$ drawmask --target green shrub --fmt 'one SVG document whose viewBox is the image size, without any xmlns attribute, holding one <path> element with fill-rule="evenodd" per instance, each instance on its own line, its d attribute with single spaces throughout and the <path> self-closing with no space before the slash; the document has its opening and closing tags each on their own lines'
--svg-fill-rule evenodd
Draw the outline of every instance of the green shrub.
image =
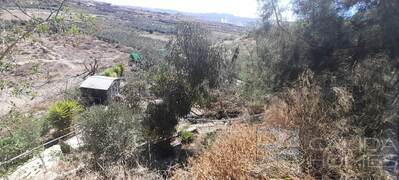
<svg viewBox="0 0 399 180">
<path fill-rule="evenodd" d="M 17 97 L 22 95 L 26 95 L 30 93 L 31 91 L 31 84 L 30 84 L 26 82 L 20 82 L 18 85 L 14 86 L 11 92 L 12 96 Z"/>
<path fill-rule="evenodd" d="M 145 136 L 151 139 L 155 143 L 152 149 L 152 153 L 154 153 L 155 157 L 167 157 L 173 154 L 172 148 L 170 144 L 171 140 L 170 138 L 174 134 L 176 130 L 175 128 L 178 123 L 178 119 L 175 113 L 171 111 L 167 103 L 163 102 L 159 103 L 150 103 L 147 108 L 147 116 L 142 123 Z"/>
<path fill-rule="evenodd" d="M 37 121 L 40 127 L 40 136 L 44 136 L 49 132 L 51 128 L 51 124 L 49 120 L 47 119 L 49 118 L 44 117 L 40 117 L 42 118 L 37 119 Z"/>
<path fill-rule="evenodd" d="M 178 119 L 175 114 L 171 112 L 169 106 L 165 103 L 163 102 L 158 104 L 154 103 L 149 104 L 146 112 L 148 115 L 144 121 L 143 120 L 143 125 L 146 135 L 154 139 L 158 139 L 167 138 L 171 137 L 175 131 L 175 127 L 178 123 Z"/>
<path fill-rule="evenodd" d="M 48 33 L 50 30 L 50 26 L 49 28 L 48 24 L 40 24 L 39 26 L 38 24 L 37 31 L 40 33 Z"/>
<path fill-rule="evenodd" d="M 84 143 L 87 150 L 93 154 L 95 160 L 110 163 L 120 160 L 124 160 L 135 157 L 136 153 L 134 153 L 137 145 L 141 143 L 143 138 L 140 123 L 142 117 L 140 113 L 136 113 L 123 105 L 115 104 L 108 107 L 102 106 L 94 106 L 82 114 L 79 119 L 79 124 L 83 134 L 82 134 Z"/>
<path fill-rule="evenodd" d="M 61 139 L 58 144 L 60 145 L 61 150 L 63 154 L 70 154 L 72 151 L 72 147 L 63 141 Z"/>
<path fill-rule="evenodd" d="M 191 132 L 184 130 L 182 132 L 181 130 L 180 136 L 182 143 L 186 143 L 184 144 L 192 142 L 194 138 L 194 134 Z"/>
<path fill-rule="evenodd" d="M 0 91 L 9 87 L 10 86 L 10 82 L 6 80 L 0 80 Z"/>
<path fill-rule="evenodd" d="M 0 72 L 6 72 L 11 70 L 12 69 L 12 65 L 11 64 L 6 62 L 1 62 L 0 60 Z"/>
<path fill-rule="evenodd" d="M 79 35 L 81 31 L 80 30 L 78 26 L 76 25 L 72 25 L 69 30 L 68 33 L 72 35 Z"/>
<path fill-rule="evenodd" d="M 9 136 L 0 140 L 0 157 L 2 162 L 10 159 L 17 156 L 34 147 L 33 145 L 39 145 L 30 141 L 33 140 L 37 141 L 38 140 L 35 138 L 39 138 L 36 133 L 24 132 L 17 132 L 13 136 Z M 32 155 L 28 155 L 20 158 L 3 166 L 4 168 L 5 169 L 0 169 L 0 176 L 1 178 L 2 174 L 7 173 L 7 171 L 11 170 L 22 164 L 28 160 L 32 157 Z"/>
<path fill-rule="evenodd" d="M 51 124 L 51 125 L 55 127 L 62 133 L 66 133 L 68 128 L 72 125 L 74 119 L 77 114 L 84 111 L 83 107 L 77 102 L 73 100 L 63 100 L 56 103 L 52 106 L 50 108 L 48 114 L 48 120 Z"/>
<path fill-rule="evenodd" d="M 113 74 L 114 70 L 111 68 L 109 68 L 104 71 L 104 76 L 111 77 L 113 77 L 111 75 Z"/>
<path fill-rule="evenodd" d="M 194 23 L 182 23 L 177 28 L 176 37 L 171 42 L 168 48 L 170 52 L 166 57 L 167 61 L 172 65 L 173 65 L 179 76 L 183 78 L 186 82 L 190 84 L 191 88 L 195 89 L 205 83 L 209 85 L 209 87 L 215 87 L 219 86 L 222 75 L 222 64 L 226 63 L 224 55 L 225 55 L 226 51 L 212 42 L 209 37 L 209 32 L 198 24 Z"/>
<path fill-rule="evenodd" d="M 106 69 L 104 72 L 104 76 L 111 77 L 119 77 L 123 76 L 124 69 L 123 64 L 118 64 L 116 65 L 111 68 Z"/>
<path fill-rule="evenodd" d="M 118 64 L 114 66 L 114 72 L 115 72 L 119 75 L 117 76 L 122 76 L 124 72 L 124 68 L 123 64 Z"/>
<path fill-rule="evenodd" d="M 81 98 L 82 96 L 81 92 L 79 88 L 80 87 L 75 87 L 77 88 L 72 88 L 66 91 L 63 98 L 66 99 L 73 100 L 79 102 L 83 101 L 82 100 Z"/>
<path fill-rule="evenodd" d="M 124 100 L 124 104 L 126 104 L 129 108 L 134 109 L 141 109 L 140 105 L 140 101 L 143 97 L 148 96 L 147 87 L 147 82 L 145 77 L 141 74 L 134 74 L 134 78 L 128 75 L 126 78 L 126 84 L 122 89 L 122 93 L 125 97 Z"/>
<path fill-rule="evenodd" d="M 112 72 L 109 77 L 112 77 L 117 78 L 118 77 L 118 73 L 116 72 Z"/>
<path fill-rule="evenodd" d="M 13 111 L 8 114 L 2 118 L 2 122 L 0 124 L 0 129 L 2 129 L 2 133 L 0 136 L 0 162 L 3 162 L 25 152 L 30 149 L 35 147 L 39 145 L 41 141 L 40 135 L 41 133 L 41 123 L 37 123 L 37 120 L 32 118 L 31 116 L 26 116 L 21 114 Z M 28 155 L 28 156 L 20 158 L 8 164 L 2 165 L 2 168 L 0 168 L 0 177 L 4 175 L 4 174 L 30 159 L 33 155 Z"/>
<path fill-rule="evenodd" d="M 190 85 L 183 80 L 175 74 L 171 73 L 166 68 L 160 67 L 162 68 L 159 72 L 155 77 L 155 84 L 151 88 L 152 93 L 158 97 L 163 99 L 168 107 L 171 113 L 176 116 L 181 117 L 186 115 L 190 112 L 192 104 L 192 97 L 196 96 L 195 91 L 191 90 Z"/>
</svg>

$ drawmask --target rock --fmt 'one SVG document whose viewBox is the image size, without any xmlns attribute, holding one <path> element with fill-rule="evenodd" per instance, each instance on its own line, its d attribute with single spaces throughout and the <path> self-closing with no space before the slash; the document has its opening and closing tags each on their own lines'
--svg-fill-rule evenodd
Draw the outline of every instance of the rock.
<svg viewBox="0 0 399 180">
<path fill-rule="evenodd" d="M 175 148 L 181 147 L 182 144 L 180 140 L 179 139 L 175 139 L 174 141 L 170 143 L 171 146 Z"/>
<path fill-rule="evenodd" d="M 75 150 L 76 150 L 83 146 L 83 143 L 81 139 L 82 139 L 81 135 L 77 135 L 65 141 L 66 143 L 67 144 L 72 148 Z"/>
<path fill-rule="evenodd" d="M 190 114 L 192 117 L 201 116 L 205 115 L 203 114 L 205 113 L 201 110 L 197 108 L 192 108 Z"/>
<path fill-rule="evenodd" d="M 194 133 L 198 133 L 197 128 L 194 126 L 192 126 L 188 128 L 184 131 L 186 131 Z"/>
<path fill-rule="evenodd" d="M 37 157 L 33 158 L 26 163 L 19 167 L 9 176 L 5 179 L 19 180 L 23 180 L 27 179 L 34 180 L 40 180 L 44 179 L 49 180 L 57 179 L 59 175 L 57 172 L 54 172 L 54 167 L 56 167 L 61 160 L 63 154 L 60 145 L 55 145 L 45 150 Z M 81 140 L 81 136 L 77 135 L 65 141 L 65 143 L 75 150 L 82 146 Z"/>
<path fill-rule="evenodd" d="M 57 173 L 47 171 L 52 167 L 56 165 L 57 165 L 59 160 L 62 155 L 61 148 L 59 145 L 56 145 L 52 147 L 47 149 L 43 152 L 40 155 L 40 157 L 36 157 L 32 159 L 23 165 L 17 168 L 18 169 L 6 178 L 8 179 L 19 180 L 30 179 L 34 180 L 47 179 L 54 179 L 57 177 Z"/>
</svg>

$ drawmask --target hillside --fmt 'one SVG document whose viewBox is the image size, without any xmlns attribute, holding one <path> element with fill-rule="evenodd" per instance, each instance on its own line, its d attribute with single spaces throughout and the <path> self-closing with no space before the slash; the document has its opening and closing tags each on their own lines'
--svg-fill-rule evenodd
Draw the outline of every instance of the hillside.
<svg viewBox="0 0 399 180">
<path fill-rule="evenodd" d="M 61 92 L 76 86 L 81 79 L 76 76 L 84 71 L 84 64 L 96 59 L 100 62 L 99 69 L 104 69 L 115 63 L 126 63 L 128 59 L 128 54 L 131 51 L 140 51 L 149 57 L 146 58 L 159 58 L 159 54 L 174 33 L 176 24 L 186 21 L 197 21 L 185 16 L 174 15 L 124 7 L 112 6 L 108 4 L 91 1 L 71 1 L 69 5 L 77 12 L 84 12 L 96 17 L 97 25 L 97 31 L 90 36 L 82 37 L 64 37 L 54 36 L 47 38 L 38 37 L 39 41 L 31 42 L 29 40 L 19 43 L 16 51 L 10 59 L 15 59 L 12 64 L 15 68 L 4 76 L 2 80 L 4 85 L 2 93 L 0 115 L 4 115 L 13 107 L 17 108 L 28 105 L 28 107 L 46 104 L 56 100 L 56 96 Z M 226 39 L 235 39 L 245 32 L 243 28 L 226 24 L 201 22 L 206 27 L 210 29 L 214 35 L 215 39 L 223 40 Z M 9 21 L 18 19 L 5 12 L 1 19 Z M 16 10 L 12 11 L 22 18 L 27 17 Z M 42 10 L 39 14 L 46 15 L 46 11 Z M 31 13 L 37 13 L 33 9 Z M 23 88 L 23 92 L 18 91 Z"/>
<path fill-rule="evenodd" d="M 112 4 L 93 1 L 72 1 L 72 3 L 84 8 L 89 11 L 95 14 L 104 15 L 111 15 L 120 19 L 121 20 L 135 22 L 131 24 L 136 27 L 135 28 L 147 31 L 151 30 L 156 32 L 167 33 L 172 33 L 171 25 L 172 26 L 177 23 L 184 21 L 196 22 L 201 23 L 205 27 L 210 29 L 216 32 L 227 33 L 242 33 L 248 31 L 245 27 L 219 22 L 206 21 L 203 19 L 196 19 L 192 17 L 185 14 L 177 13 L 173 13 L 173 11 L 152 10 L 143 8 L 111 5 Z"/>
<path fill-rule="evenodd" d="M 184 15 L 189 16 L 196 19 L 211 22 L 222 23 L 229 24 L 233 24 L 233 25 L 245 27 L 246 26 L 252 26 L 256 24 L 261 19 L 253 18 L 249 18 L 236 16 L 229 14 L 209 13 L 194 13 L 184 12 L 172 10 L 159 9 L 145 8 L 141 8 L 142 9 L 146 9 L 150 11 L 161 12 L 167 13 L 169 14 Z M 141 7 L 131 7 L 134 8 L 139 8 Z"/>
<path fill-rule="evenodd" d="M 116 6 L 91 0 L 0 0 L 0 179 L 195 179 L 397 179 L 399 150 L 399 56 L 399 1 L 374 1 L 354 0 L 348 1 L 292 0 L 287 4 L 266 0 L 257 1 L 262 12 L 260 26 L 240 26 L 250 20 L 222 14 L 191 14 L 159 9 L 150 9 L 126 6 Z M 286 13 L 293 13 L 297 20 L 288 22 L 283 20 Z M 246 1 L 237 2 L 244 6 Z"/>
</svg>

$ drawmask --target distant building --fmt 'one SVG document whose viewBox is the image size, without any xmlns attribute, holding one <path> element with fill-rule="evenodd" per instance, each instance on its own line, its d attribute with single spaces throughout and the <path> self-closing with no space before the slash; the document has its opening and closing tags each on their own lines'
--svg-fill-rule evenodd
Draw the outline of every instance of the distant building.
<svg viewBox="0 0 399 180">
<path fill-rule="evenodd" d="M 91 105 L 92 104 L 108 104 L 113 98 L 119 94 L 120 86 L 120 79 L 111 77 L 99 76 L 92 76 L 85 79 L 80 86 L 81 95 L 83 100 L 87 103 Z"/>
</svg>

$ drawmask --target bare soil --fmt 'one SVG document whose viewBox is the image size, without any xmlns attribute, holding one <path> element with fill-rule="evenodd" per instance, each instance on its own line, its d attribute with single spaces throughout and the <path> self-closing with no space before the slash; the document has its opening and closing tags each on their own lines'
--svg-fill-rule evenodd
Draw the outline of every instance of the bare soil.
<svg viewBox="0 0 399 180">
<path fill-rule="evenodd" d="M 127 64 L 128 58 L 128 54 L 123 52 L 114 45 L 96 39 L 92 37 L 85 36 L 71 37 L 70 36 L 57 36 L 34 38 L 19 43 L 9 60 L 14 67 L 11 72 L 2 72 L 1 79 L 7 84 L 3 90 L 0 90 L 0 116 L 4 115 L 14 107 L 20 111 L 28 111 L 29 109 L 40 110 L 48 106 L 48 104 L 57 100 L 63 97 L 64 93 L 76 88 L 83 79 L 81 75 L 85 70 L 84 64 L 97 59 L 99 64 L 99 69 L 102 70 L 116 63 L 123 63 Z"/>
</svg>

